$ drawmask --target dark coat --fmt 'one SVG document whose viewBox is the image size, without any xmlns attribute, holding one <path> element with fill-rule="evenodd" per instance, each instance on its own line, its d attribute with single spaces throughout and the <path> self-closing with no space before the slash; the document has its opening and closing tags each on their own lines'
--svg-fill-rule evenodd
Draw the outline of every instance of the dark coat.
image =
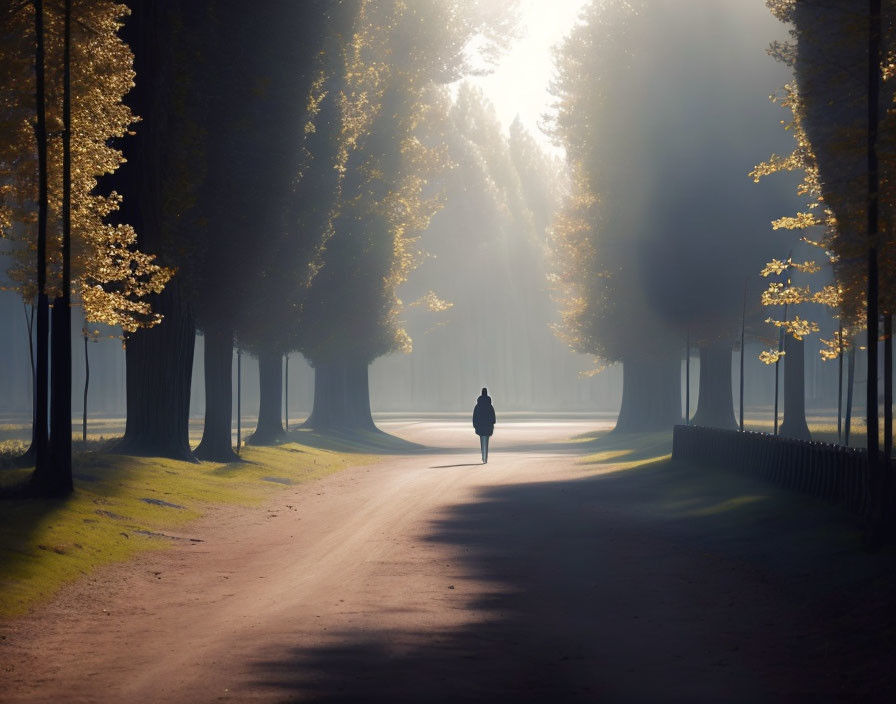
<svg viewBox="0 0 896 704">
<path fill-rule="evenodd" d="M 474 408 L 472 421 L 477 435 L 484 436 L 492 436 L 496 420 L 495 411 L 489 396 L 480 396 Z"/>
</svg>

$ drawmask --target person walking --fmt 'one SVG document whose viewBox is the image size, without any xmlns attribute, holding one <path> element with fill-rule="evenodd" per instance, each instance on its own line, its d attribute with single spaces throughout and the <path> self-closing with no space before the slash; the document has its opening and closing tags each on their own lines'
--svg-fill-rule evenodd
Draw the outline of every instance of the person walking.
<svg viewBox="0 0 896 704">
<path fill-rule="evenodd" d="M 480 441 L 482 457 L 482 462 L 487 464 L 489 439 L 493 432 L 496 421 L 495 411 L 487 391 L 487 388 L 483 387 L 481 394 L 478 398 L 474 408 L 472 421 L 476 434 L 480 436 Z"/>
</svg>

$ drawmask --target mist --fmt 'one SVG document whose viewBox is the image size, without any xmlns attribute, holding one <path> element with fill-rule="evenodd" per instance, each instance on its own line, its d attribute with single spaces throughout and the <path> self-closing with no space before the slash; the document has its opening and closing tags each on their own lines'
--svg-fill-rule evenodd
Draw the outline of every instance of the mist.
<svg viewBox="0 0 896 704">
<path fill-rule="evenodd" d="M 619 239 L 603 256 L 625 268 L 630 299 L 647 317 L 618 320 L 616 334 L 620 339 L 640 328 L 655 329 L 681 357 L 689 329 L 694 347 L 720 339 L 730 346 L 737 336 L 744 288 L 749 296 L 751 338 L 746 367 L 746 405 L 764 408 L 772 403 L 774 381 L 769 369 L 755 362 L 760 348 L 776 337 L 757 301 L 764 283 L 757 274 L 766 261 L 793 248 L 796 240 L 771 229 L 771 220 L 799 207 L 795 176 L 754 184 L 747 174 L 764 158 L 790 149 L 791 136 L 780 126 L 784 111 L 766 98 L 789 80 L 790 70 L 766 54 L 769 43 L 786 35 L 786 29 L 759 3 L 728 2 L 648 3 L 637 20 L 620 23 L 619 37 L 602 50 L 616 62 L 598 67 L 608 100 L 590 148 L 600 170 L 601 218 Z M 409 341 L 405 348 L 377 357 L 370 368 L 370 403 L 374 412 L 458 412 L 468 410 L 478 388 L 488 385 L 500 406 L 508 411 L 615 412 L 622 396 L 621 357 L 576 354 L 562 338 L 559 306 L 549 276 L 552 271 L 551 230 L 572 186 L 564 146 L 549 126 L 553 106 L 543 104 L 542 132 L 517 118 L 508 125 L 476 78 L 451 82 L 436 111 L 443 113 L 427 130 L 429 141 L 443 143 L 446 168 L 429 179 L 428 191 L 437 193 L 441 204 L 410 244 L 414 264 L 395 291 L 400 305 L 391 307 Z M 28 418 L 31 398 L 25 315 L 11 290 L 2 295 L 3 358 L 8 372 L 3 379 L 2 411 L 11 417 Z M 112 327 L 87 344 L 92 359 L 88 414 L 123 417 L 126 405 L 123 341 Z M 286 401 L 294 421 L 308 416 L 313 404 L 314 372 L 299 352 L 291 351 Z M 815 342 L 807 353 L 812 371 L 807 402 L 813 408 L 830 408 L 836 395 L 834 369 L 815 361 Z M 190 416 L 205 414 L 204 330 L 200 326 L 191 375 Z M 243 357 L 242 412 L 256 417 L 259 400 L 257 369 L 250 345 Z M 204 284 L 200 318 L 233 317 L 215 291 L 230 286 L 226 278 Z M 83 384 L 83 339 L 73 335 L 75 389 Z M 261 241 L 250 256 L 261 272 L 271 268 L 262 259 L 276 255 L 272 243 Z M 226 255 L 219 252 L 207 271 L 227 271 Z M 612 30 L 614 4 L 608 2 L 602 16 Z M 253 146 L 259 160 L 276 147 Z M 699 361 L 693 360 L 692 383 L 700 378 Z M 74 393 L 72 408 L 81 412 L 80 393 Z M 236 358 L 232 358 L 232 384 L 236 384 Z M 216 229 L 233 226 L 225 217 Z"/>
</svg>

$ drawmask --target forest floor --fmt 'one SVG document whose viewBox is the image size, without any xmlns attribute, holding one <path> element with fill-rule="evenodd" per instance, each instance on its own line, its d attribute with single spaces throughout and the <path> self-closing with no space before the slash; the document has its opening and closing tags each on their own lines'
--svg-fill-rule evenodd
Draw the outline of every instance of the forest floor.
<svg viewBox="0 0 896 704">
<path fill-rule="evenodd" d="M 190 541 L 174 541 L 169 550 L 144 552 L 68 585 L 51 601 L 0 624 L 0 700 L 11 702 L 240 702 L 669 701 L 696 702 L 893 701 L 896 672 L 894 550 L 867 551 L 859 526 L 835 508 L 726 470 L 714 471 L 668 460 L 669 436 L 603 436 L 592 421 L 499 424 L 488 465 L 479 464 L 477 440 L 466 422 L 391 420 L 384 430 L 430 449 L 393 454 L 272 493 L 256 507 L 223 502 L 188 524 Z"/>
</svg>

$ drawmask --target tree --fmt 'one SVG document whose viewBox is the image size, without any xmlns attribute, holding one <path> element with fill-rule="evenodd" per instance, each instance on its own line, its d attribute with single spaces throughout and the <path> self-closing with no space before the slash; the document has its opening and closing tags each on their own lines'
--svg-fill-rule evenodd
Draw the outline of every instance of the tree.
<svg viewBox="0 0 896 704">
<path fill-rule="evenodd" d="M 46 375 L 49 353 L 44 305 L 51 295 L 56 298 L 53 354 L 55 402 L 54 431 L 59 444 L 52 465 L 39 460 L 38 483 L 64 491 L 70 484 L 70 472 L 66 470 L 70 453 L 70 392 L 66 400 L 65 381 L 72 354 L 65 344 L 70 294 L 83 305 L 87 321 L 121 326 L 125 331 L 156 324 L 159 318 L 146 301 L 147 294 L 162 289 L 172 273 L 156 264 L 152 256 L 134 249 L 135 231 L 125 224 L 111 225 L 105 220 L 119 208 L 121 197 L 98 188 L 98 178 L 117 169 L 123 157 L 110 141 L 125 136 L 135 118 L 121 102 L 133 79 L 130 51 L 117 34 L 126 9 L 106 0 L 83 0 L 71 6 L 61 1 L 38 3 L 33 19 L 44 19 L 39 33 L 30 29 L 34 7 L 27 1 L 6 6 L 3 26 L 10 30 L 2 35 L 0 127 L 5 138 L 0 141 L 0 229 L 12 244 L 12 263 L 8 274 L 26 302 L 38 298 L 37 377 L 35 400 L 35 446 L 39 449 L 46 441 L 47 392 Z M 37 63 L 45 68 L 39 81 L 32 80 L 25 54 L 36 35 L 42 38 L 44 58 Z M 48 138 L 40 127 L 32 136 L 30 124 L 35 114 L 51 126 Z M 33 111 L 35 90 L 45 105 Z M 65 30 L 67 12 L 71 12 L 70 33 Z M 38 255 L 37 277 L 33 274 L 35 249 Z"/>
<path fill-rule="evenodd" d="M 117 452 L 192 459 L 188 434 L 189 404 L 195 334 L 195 317 L 191 300 L 197 280 L 195 267 L 200 251 L 198 238 L 193 235 L 203 226 L 194 207 L 204 175 L 204 156 L 207 136 L 202 123 L 204 107 L 198 82 L 202 45 L 193 39 L 201 36 L 208 5 L 178 0 L 160 3 L 149 0 L 131 0 L 132 15 L 121 33 L 133 51 L 137 82 L 127 97 L 128 105 L 142 118 L 138 127 L 123 146 L 127 160 L 113 177 L 116 188 L 125 195 L 120 213 L 123 220 L 134 224 L 140 248 L 157 253 L 160 262 L 178 273 L 165 289 L 149 297 L 153 309 L 162 317 L 160 324 L 150 329 L 133 331 L 126 336 L 127 419 L 124 436 L 116 447 Z"/>
<path fill-rule="evenodd" d="M 331 3 L 318 0 L 297 7 L 284 3 L 270 3 L 248 15 L 240 5 L 219 8 L 203 29 L 207 37 L 200 83 L 206 98 L 207 166 L 195 208 L 203 223 L 199 236 L 203 238 L 194 299 L 197 322 L 205 337 L 206 419 L 202 440 L 194 453 L 201 459 L 224 461 L 236 459 L 231 446 L 231 370 L 234 339 L 258 355 L 262 390 L 258 430 L 248 441 L 263 444 L 276 441 L 282 432 L 280 405 L 282 355 L 294 348 L 300 321 L 301 292 L 307 284 L 311 262 L 320 245 L 320 229 L 301 227 L 296 212 L 300 200 L 316 196 L 308 179 L 321 178 L 321 185 L 332 184 L 332 162 L 316 137 L 322 116 L 321 102 L 327 100 L 321 51 L 350 21 L 356 9 L 356 2 Z M 316 211 L 322 203 L 310 202 L 304 207 Z"/>
<path fill-rule="evenodd" d="M 64 0 L 63 11 L 63 44 L 62 153 L 61 252 L 61 277 L 59 294 L 55 300 L 52 319 L 51 388 L 50 414 L 51 418 L 50 456 L 45 472 L 41 465 L 36 465 L 35 480 L 43 486 L 45 491 L 64 495 L 73 491 L 72 466 L 71 380 L 72 355 L 71 350 L 71 189 L 72 182 L 71 163 L 71 0 Z"/>
<path fill-rule="evenodd" d="M 415 342 L 412 353 L 383 363 L 395 380 L 386 391 L 380 387 L 378 402 L 381 408 L 400 401 L 406 409 L 408 396 L 447 409 L 468 408 L 471 393 L 486 385 L 493 388 L 503 410 L 542 408 L 564 394 L 560 384 L 574 385 L 580 365 L 550 331 L 557 315 L 547 292 L 545 262 L 547 228 L 557 207 L 565 178 L 558 159 L 551 158 L 517 120 L 506 131 L 483 92 L 464 80 L 457 89 L 454 101 L 437 111 L 443 118 L 430 127 L 445 148 L 449 166 L 430 185 L 441 192 L 443 206 L 420 236 L 418 246 L 424 256 L 397 293 L 402 300 L 409 301 L 402 314 L 403 326 Z"/>
<path fill-rule="evenodd" d="M 551 131 L 566 149 L 575 192 L 555 231 L 562 283 L 558 295 L 564 307 L 568 339 L 580 350 L 598 354 L 605 362 L 623 362 L 624 386 L 618 430 L 654 430 L 668 427 L 680 418 L 680 358 L 687 335 L 701 347 L 700 397 L 695 422 L 734 428 L 731 351 L 740 329 L 744 280 L 760 266 L 764 241 L 771 241 L 771 230 L 763 216 L 785 201 L 780 192 L 752 193 L 744 175 L 753 162 L 750 155 L 757 143 L 778 137 L 755 120 L 754 97 L 766 94 L 777 66 L 763 60 L 752 41 L 770 22 L 747 3 L 731 2 L 593 2 L 559 51 Z M 712 26 L 713 32 L 694 32 L 697 26 Z"/>
<path fill-rule="evenodd" d="M 811 198 L 807 211 L 777 221 L 778 226 L 791 228 L 822 227 L 824 232 L 818 243 L 829 253 L 836 285 L 818 293 L 828 304 L 839 308 L 844 334 L 835 336 L 823 353 L 829 357 L 839 356 L 861 329 L 869 331 L 868 446 L 873 449 L 877 444 L 877 345 L 878 307 L 888 319 L 894 310 L 894 281 L 896 277 L 896 245 L 893 213 L 896 196 L 892 174 L 896 161 L 892 106 L 896 91 L 889 59 L 881 69 L 879 58 L 891 56 L 894 36 L 893 19 L 896 9 L 892 2 L 861 4 L 840 0 L 834 2 L 777 0 L 767 4 L 778 19 L 791 25 L 791 41 L 772 45 L 772 54 L 793 69 L 795 83 L 785 88 L 782 103 L 792 111 L 796 150 L 787 157 L 774 156 L 759 168 L 759 175 L 781 170 L 796 170 L 806 174 L 800 191 Z M 891 418 L 891 408 L 885 408 L 886 417 Z"/>
<path fill-rule="evenodd" d="M 655 314 L 637 290 L 632 291 L 625 272 L 635 265 L 631 252 L 620 251 L 605 239 L 604 220 L 597 197 L 589 191 L 584 178 L 576 170 L 573 174 L 573 192 L 554 225 L 552 233 L 554 270 L 550 276 L 562 307 L 560 335 L 576 352 L 594 355 L 605 362 L 623 362 L 623 397 L 616 428 L 620 432 L 666 430 L 681 419 L 680 362 L 672 332 Z M 645 346 L 642 326 L 647 326 L 657 338 L 654 346 Z"/>
<path fill-rule="evenodd" d="M 256 252 L 259 275 L 246 292 L 239 313 L 237 336 L 240 347 L 253 353 L 259 360 L 259 411 L 257 428 L 247 441 L 254 444 L 270 444 L 280 441 L 284 431 L 282 420 L 282 356 L 299 348 L 305 331 L 304 306 L 310 283 L 320 265 L 321 250 L 332 230 L 333 213 L 338 199 L 344 171 L 341 167 L 343 156 L 340 127 L 344 96 L 344 65 L 343 44 L 352 34 L 360 3 L 353 1 L 339 4 L 322 3 L 317 38 L 307 44 L 315 49 L 314 59 L 295 69 L 302 71 L 302 92 L 288 103 L 303 110 L 287 127 L 296 131 L 297 152 L 290 152 L 289 171 L 275 221 L 265 220 L 273 225 L 264 246 Z M 278 140 L 269 145 L 275 151 L 284 151 Z"/>
<path fill-rule="evenodd" d="M 627 161 L 640 152 L 629 150 L 632 134 L 621 124 L 631 116 L 636 104 L 608 98 L 638 78 L 632 72 L 638 14 L 633 6 L 621 2 L 600 4 L 591 2 L 558 53 L 556 79 L 552 87 L 556 100 L 551 126 L 554 136 L 566 149 L 572 183 L 570 195 L 553 228 L 554 281 L 562 312 L 561 334 L 575 351 L 594 355 L 607 363 L 623 363 L 623 398 L 616 429 L 621 432 L 665 429 L 679 421 L 681 413 L 678 347 L 674 331 L 659 317 L 638 278 L 642 249 L 630 216 L 634 210 L 626 210 L 621 193 L 636 192 L 631 183 L 631 171 L 612 177 L 608 165 L 619 159 L 611 144 L 619 143 Z"/>
<path fill-rule="evenodd" d="M 338 199 L 328 223 L 330 230 L 302 310 L 305 331 L 300 349 L 315 368 L 315 402 L 308 426 L 318 428 L 374 429 L 369 403 L 368 366 L 374 358 L 409 347 L 410 339 L 398 320 L 401 302 L 395 293 L 418 258 L 414 243 L 439 207 L 439 198 L 426 187 L 429 179 L 445 167 L 442 148 L 426 140 L 425 132 L 439 103 L 434 86 L 455 79 L 468 69 L 464 53 L 471 39 L 476 35 L 492 38 L 497 18 L 483 13 L 483 6 L 443 0 L 428 0 L 410 5 L 399 2 L 362 2 L 353 35 L 342 47 L 344 59 L 339 123 L 340 137 Z"/>
</svg>

